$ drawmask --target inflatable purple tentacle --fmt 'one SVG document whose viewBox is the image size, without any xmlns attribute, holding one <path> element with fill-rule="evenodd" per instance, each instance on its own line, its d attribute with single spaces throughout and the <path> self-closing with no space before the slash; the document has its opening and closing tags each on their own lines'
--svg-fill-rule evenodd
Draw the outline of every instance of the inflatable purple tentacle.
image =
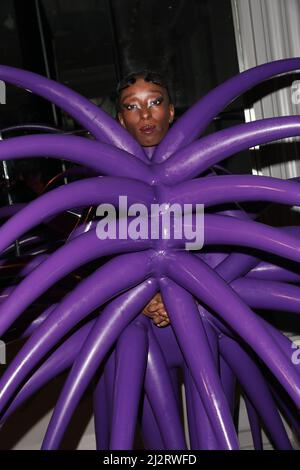
<svg viewBox="0 0 300 470">
<path fill-rule="evenodd" d="M 43 97 L 60 107 L 91 133 L 100 141 L 112 144 L 118 148 L 125 150 L 140 159 L 146 161 L 148 161 L 141 147 L 135 139 L 131 136 L 111 117 L 87 99 L 65 86 L 52 80 L 31 72 L 11 67 L 0 65 L 0 79 L 4 81 L 26 89 L 38 95 Z"/>
<path fill-rule="evenodd" d="M 233 340 L 222 336 L 219 342 L 222 356 L 234 371 L 248 398 L 256 409 L 266 426 L 271 436 L 276 448 L 283 450 L 290 450 L 291 446 L 280 416 L 277 410 L 271 394 L 266 384 L 263 376 L 259 369 L 253 362 L 248 354 Z"/>
<path fill-rule="evenodd" d="M 2 417 L 1 422 L 2 423 L 20 406 L 37 391 L 53 378 L 72 366 L 73 363 L 77 356 L 78 350 L 85 340 L 96 320 L 92 320 L 72 334 L 67 340 L 54 351 L 31 376 L 18 393 Z"/>
<path fill-rule="evenodd" d="M 95 232 L 89 232 L 76 238 L 59 249 L 50 256 L 25 278 L 14 290 L 14 295 L 9 296 L 0 306 L 0 328 L 1 334 L 5 333 L 12 324 L 22 313 L 26 308 L 52 285 L 81 265 L 105 255 L 109 255 L 114 253 L 137 250 L 137 244 L 132 240 L 105 240 L 100 244 Z M 147 248 L 149 244 L 148 240 L 141 241 L 141 250 Z"/>
<path fill-rule="evenodd" d="M 237 438 L 226 399 L 220 384 L 214 361 L 204 329 L 195 303 L 192 297 L 183 289 L 170 280 L 164 278 L 160 280 L 162 296 L 168 312 L 176 335 L 184 356 L 192 375 L 194 381 L 201 398 L 211 424 L 215 431 L 217 440 L 221 449 L 233 449 L 238 448 Z M 196 359 L 202 357 L 201 364 Z M 188 321 L 186 315 L 188 311 L 189 316 Z"/>
<path fill-rule="evenodd" d="M 296 70 L 300 68 L 300 58 L 293 58 L 291 59 L 278 60 L 270 63 L 263 64 L 245 71 L 229 79 L 209 92 L 180 117 L 158 147 L 154 156 L 154 161 L 159 163 L 169 158 L 175 152 L 188 144 L 200 136 L 215 116 L 216 116 L 232 101 L 239 96 L 256 85 L 277 75 Z"/>
<path fill-rule="evenodd" d="M 105 356 L 113 345 L 120 334 L 126 327 L 139 313 L 142 308 L 155 293 L 157 289 L 156 283 L 152 278 L 148 280 L 115 299 L 105 308 L 90 332 L 80 351 L 80 353 L 75 361 L 67 379 L 56 406 L 49 424 L 42 446 L 43 449 L 54 449 L 58 447 L 65 430 L 75 408 L 83 393 Z"/>
<path fill-rule="evenodd" d="M 271 118 L 259 120 L 248 123 L 240 124 L 204 137 L 172 155 L 167 161 L 160 165 L 154 167 L 157 179 L 162 183 L 174 186 L 176 184 L 195 177 L 207 170 L 213 165 L 238 152 L 242 151 L 259 144 L 263 144 L 286 137 L 299 136 L 300 132 L 300 116 L 287 116 L 279 118 Z"/>
<path fill-rule="evenodd" d="M 0 330 L 3 334 L 41 294 L 74 269 L 104 256 L 118 254 L 83 280 L 57 304 L 42 313 L 24 332 L 30 337 L 2 376 L 0 383 L 0 405 L 3 421 L 42 385 L 66 368 L 72 367 L 52 417 L 43 445 L 45 449 L 57 448 L 79 399 L 94 376 L 98 377 L 94 395 L 97 448 L 132 448 L 134 440 L 134 430 L 140 398 L 142 402 L 142 431 L 145 444 L 154 449 L 186 449 L 186 444 L 180 417 L 174 368 L 184 369 L 191 448 L 238 449 L 237 437 L 232 418 L 236 375 L 242 383 L 256 449 L 262 446 L 257 414 L 263 419 L 267 432 L 277 448 L 291 448 L 282 424 L 272 394 L 281 408 L 276 386 L 271 395 L 267 376 L 263 378 L 250 350 L 266 365 L 298 408 L 300 404 L 300 382 L 299 365 L 291 362 L 291 341 L 249 307 L 299 313 L 299 288 L 286 282 L 300 282 L 296 264 L 300 261 L 299 228 L 272 228 L 252 220 L 256 217 L 231 204 L 219 213 L 205 214 L 204 251 L 193 254 L 184 253 L 186 238 L 121 240 L 118 229 L 116 239 L 99 240 L 94 222 L 91 231 L 77 232 L 60 248 L 40 263 L 34 261 L 23 269 L 24 280 L 10 291 L 0 308 Z M 127 195 L 129 204 L 142 203 L 148 210 L 151 204 L 205 204 L 212 212 L 217 204 L 257 201 L 294 205 L 300 202 L 299 182 L 243 175 L 199 177 L 209 167 L 244 149 L 287 137 L 300 135 L 300 116 L 266 119 L 233 127 L 196 140 L 213 118 L 232 100 L 250 88 L 275 75 L 298 69 L 300 62 L 297 58 L 262 65 L 234 77 L 210 92 L 182 116 L 172 127 L 152 157 L 113 119 L 83 97 L 61 85 L 32 73 L 0 65 L 0 79 L 32 91 L 60 106 L 94 135 L 97 141 L 62 135 L 35 135 L 4 140 L 1 145 L 0 158 L 5 160 L 46 155 L 52 158 L 63 158 L 90 168 L 100 176 L 69 184 L 45 194 L 23 208 L 1 212 L 13 217 L 0 228 L 2 254 L 19 237 L 40 223 L 66 210 L 104 202 L 117 206 L 119 195 Z M 171 328 L 158 329 L 139 313 L 160 287 L 171 321 Z M 292 405 L 287 405 L 285 412 L 296 429 L 298 419 L 292 416 Z M 105 309 L 92 320 L 90 314 L 107 302 Z M 263 260 L 263 253 L 275 255 L 273 265 Z M 133 396 L 126 398 L 129 387 L 131 377 Z M 87 323 L 68 335 L 85 318 Z M 44 361 L 44 356 L 53 349 L 52 354 Z M 192 296 L 200 302 L 199 308 Z"/>
<path fill-rule="evenodd" d="M 148 262 L 149 258 L 149 252 L 123 255 L 108 262 L 79 284 L 54 310 L 50 315 L 33 334 L 27 341 L 3 375 L 0 380 L 0 410 L 2 411 L 7 402 L 19 385 L 30 372 L 33 368 L 56 343 L 75 325 L 95 309 L 99 307 L 105 302 L 118 293 L 135 285 L 150 275 L 151 270 Z M 128 274 L 127 263 L 133 263 L 134 269 L 132 269 L 131 275 Z M 114 286 L 111 281 L 109 273 L 114 272 Z M 85 292 L 90 292 L 87 300 L 84 294 Z"/>
<path fill-rule="evenodd" d="M 166 272 L 175 282 L 179 283 L 220 315 L 231 327 L 237 333 L 257 352 L 289 394 L 296 404 L 300 407 L 300 378 L 293 366 L 281 349 L 278 349 L 277 344 L 261 322 L 234 292 L 231 288 L 224 283 L 212 270 L 198 259 L 187 254 L 182 253 L 168 254 L 168 257 L 164 261 Z M 175 266 L 179 262 L 182 270 L 177 271 Z M 214 291 L 219 293 L 215 296 L 211 290 L 212 286 Z M 287 379 L 287 377 L 292 378 L 292 381 Z"/>
<path fill-rule="evenodd" d="M 260 420 L 255 408 L 254 407 L 251 402 L 245 394 L 244 393 L 245 407 L 246 405 L 247 414 L 250 426 L 251 432 L 254 448 L 256 450 L 263 450 L 263 446 L 261 428 Z"/>
<path fill-rule="evenodd" d="M 136 321 L 128 326 L 121 335 L 116 346 L 116 366 L 113 403 L 113 411 L 109 449 L 114 450 L 129 450 L 133 447 L 140 397 L 142 392 L 147 363 L 148 349 L 148 338 L 147 331 L 143 324 Z"/>
</svg>

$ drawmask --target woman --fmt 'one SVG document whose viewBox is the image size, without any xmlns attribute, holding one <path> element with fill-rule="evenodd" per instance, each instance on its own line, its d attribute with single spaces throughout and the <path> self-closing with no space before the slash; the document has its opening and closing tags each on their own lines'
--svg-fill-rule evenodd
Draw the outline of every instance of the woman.
<svg viewBox="0 0 300 470">
<path fill-rule="evenodd" d="M 161 141 L 167 133 L 170 124 L 174 118 L 174 108 L 167 85 L 159 74 L 145 70 L 129 74 L 120 82 L 117 88 L 117 101 L 118 119 L 120 123 L 145 149 L 145 150 L 150 159 L 154 149 Z M 159 327 L 167 326 L 170 322 L 159 292 L 146 306 L 143 313 L 152 319 L 155 324 Z"/>
</svg>

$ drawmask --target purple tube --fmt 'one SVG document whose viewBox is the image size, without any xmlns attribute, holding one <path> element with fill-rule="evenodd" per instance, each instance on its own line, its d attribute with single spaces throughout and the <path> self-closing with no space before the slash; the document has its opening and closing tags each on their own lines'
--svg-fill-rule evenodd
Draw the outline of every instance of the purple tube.
<svg viewBox="0 0 300 470">
<path fill-rule="evenodd" d="M 105 380 L 104 373 L 102 373 L 95 387 L 93 395 L 93 407 L 94 419 L 96 442 L 96 450 L 103 450 L 108 449 L 109 443 L 109 421 L 108 404 L 109 398 L 106 392 L 105 384 Z"/>
<path fill-rule="evenodd" d="M 291 363 L 278 347 L 277 344 L 262 323 L 242 301 L 232 289 L 228 286 L 206 265 L 197 258 L 184 253 L 169 254 L 163 262 L 166 274 L 172 278 L 175 282 L 179 283 L 191 293 L 199 298 L 223 318 L 227 324 L 249 344 L 260 356 L 277 378 L 298 406 L 300 406 L 300 379 L 296 371 Z M 178 262 L 181 267 L 180 271 L 175 268 Z"/>
<path fill-rule="evenodd" d="M 1 242 L 0 245 L 0 251 L 4 250 L 11 242 L 24 233 L 40 223 L 52 217 L 62 211 L 76 207 L 87 206 L 93 204 L 99 204 L 104 201 L 111 204 L 118 204 L 119 200 L 119 194 L 126 194 L 128 198 L 128 204 L 137 203 L 144 203 L 147 207 L 153 202 L 154 198 L 152 189 L 147 185 L 138 181 L 119 178 L 116 179 L 108 177 L 100 178 L 97 177 L 76 182 L 58 188 L 44 195 L 33 201 L 6 222 L 0 229 Z"/>
<path fill-rule="evenodd" d="M 300 275 L 296 272 L 290 270 L 277 265 L 262 261 L 256 265 L 258 266 L 253 267 L 250 272 L 246 276 L 247 278 L 252 279 L 259 279 L 268 281 L 287 282 L 295 282 L 300 283 Z"/>
<path fill-rule="evenodd" d="M 105 385 L 106 393 L 109 398 L 107 404 L 107 409 L 109 421 L 109 436 L 110 438 L 111 427 L 113 408 L 113 404 L 112 399 L 114 395 L 115 381 L 115 368 L 116 364 L 115 357 L 115 349 L 113 348 L 111 353 L 104 368 L 104 373 Z M 109 443 L 108 441 L 108 445 L 109 447 Z"/>
<path fill-rule="evenodd" d="M 112 416 L 112 398 L 114 394 L 115 362 L 115 351 L 113 348 L 108 357 L 102 370 L 102 366 L 100 369 L 102 375 L 100 379 L 102 384 L 102 395 L 98 396 L 98 385 L 95 391 L 94 397 L 97 399 L 96 407 L 94 410 L 94 415 L 97 450 L 104 450 L 109 448 Z M 100 402 L 101 397 L 104 401 Z"/>
<path fill-rule="evenodd" d="M 252 279 L 261 279 L 267 281 L 290 282 L 300 282 L 300 275 L 294 270 L 290 269 L 263 261 L 262 261 L 256 265 L 258 266 L 253 267 L 246 277 Z M 281 229 L 286 232 L 295 235 L 300 235 L 299 227 L 288 226 L 290 227 L 282 227 Z"/>
<path fill-rule="evenodd" d="M 249 399 L 248 398 L 244 393 L 244 397 L 248 418 L 249 421 L 254 448 L 256 450 L 263 450 L 263 444 L 262 440 L 261 427 L 259 417 L 256 411 L 256 410 Z"/>
<path fill-rule="evenodd" d="M 248 354 L 247 355 L 237 342 L 223 336 L 219 341 L 221 354 L 234 371 L 246 394 L 266 425 L 269 432 L 276 447 L 281 450 L 291 450 L 292 448 L 271 394 L 264 380 L 263 375 Z"/>
<path fill-rule="evenodd" d="M 129 450 L 133 447 L 139 404 L 147 363 L 148 347 L 148 339 L 147 332 L 143 325 L 136 321 L 125 329 L 118 340 L 116 348 L 116 361 L 115 384 L 113 402 L 113 411 L 111 433 L 110 444 L 109 448 L 113 450 Z"/>
<path fill-rule="evenodd" d="M 196 449 L 203 450 L 217 450 L 221 447 L 218 444 L 214 431 L 207 414 L 200 395 L 194 382 L 191 375 L 190 377 L 191 385 L 190 383 L 194 411 L 195 415 L 194 417 L 196 428 L 196 433 L 198 445 L 197 445 Z"/>
<path fill-rule="evenodd" d="M 105 308 L 86 339 L 66 381 L 52 416 L 43 442 L 42 449 L 46 450 L 57 449 L 73 412 L 89 382 L 105 356 L 116 340 L 119 335 L 124 329 L 139 313 L 145 305 L 153 296 L 157 288 L 156 281 L 150 279 L 132 289 L 114 300 Z"/>
<path fill-rule="evenodd" d="M 278 404 L 281 411 L 284 415 L 290 425 L 299 442 L 300 439 L 300 415 L 299 411 L 289 399 L 286 394 L 283 395 L 277 390 L 273 387 L 271 387 L 272 393 Z"/>
<path fill-rule="evenodd" d="M 21 257 L 14 260 L 3 260 L 3 264 L 0 267 L 0 275 L 18 278 L 24 277 L 30 273 L 36 267 L 42 262 L 47 259 L 49 255 L 44 253 L 44 254 L 37 255 L 33 257 L 32 256 L 21 258 Z"/>
<path fill-rule="evenodd" d="M 149 337 L 149 349 L 148 364 L 145 379 L 145 392 L 150 404 L 164 444 L 164 449 L 177 449 L 186 450 L 186 445 L 180 415 L 175 396 L 170 375 L 165 362 L 159 345 L 150 328 L 148 331 Z"/>
<path fill-rule="evenodd" d="M 208 207 L 222 203 L 232 202 L 257 201 L 280 202 L 281 204 L 296 205 L 300 205 L 300 184 L 297 182 L 282 180 L 274 178 L 262 176 L 249 176 L 240 175 L 236 176 L 221 176 L 206 178 L 200 178 L 177 185 L 176 188 L 171 187 L 168 196 L 168 201 L 172 204 L 176 202 L 183 204 L 192 204 L 201 203 Z"/>
<path fill-rule="evenodd" d="M 153 159 L 155 163 L 159 163 L 169 158 L 169 156 L 179 149 L 185 146 L 197 138 L 205 129 L 214 117 L 228 105 L 233 100 L 249 89 L 262 82 L 276 75 L 295 70 L 300 69 L 300 58 L 294 58 L 290 59 L 279 60 L 263 64 L 245 71 L 229 79 L 209 92 L 177 120 L 156 150 Z"/>
<path fill-rule="evenodd" d="M 151 323 L 152 332 L 159 344 L 165 361 L 169 369 L 176 367 L 181 367 L 184 365 L 184 361 L 181 350 L 175 335 L 174 334 L 173 328 L 158 328 Z"/>
<path fill-rule="evenodd" d="M 238 277 L 246 275 L 253 267 L 257 265 L 258 261 L 256 257 L 242 253 L 231 253 L 226 259 L 217 266 L 215 270 L 217 274 L 229 283 Z"/>
<path fill-rule="evenodd" d="M 239 220 L 235 218 L 223 216 L 207 214 L 204 227 L 204 239 L 206 245 L 234 245 L 254 248 L 299 262 L 300 260 L 300 246 L 298 238 L 282 231 L 280 229 L 271 227 L 257 222 L 251 221 Z"/>
<path fill-rule="evenodd" d="M 49 317 L 50 313 L 57 307 L 57 304 L 52 304 L 45 310 L 36 318 L 32 321 L 22 334 L 21 336 L 22 338 L 26 338 L 30 336 L 45 320 L 45 319 Z"/>
<path fill-rule="evenodd" d="M 121 251 L 127 251 L 137 250 L 137 244 L 132 240 L 99 240 L 94 232 L 89 232 L 76 238 L 59 249 L 41 264 L 33 271 L 18 285 L 14 291 L 14 296 L 10 296 L 0 305 L 0 332 L 4 333 L 27 307 L 51 286 L 60 279 L 81 265 L 86 263 L 101 256 L 108 255 Z M 141 242 L 141 249 L 147 248 L 148 240 L 138 240 Z M 1 311 L 6 313 L 1 316 Z"/>
<path fill-rule="evenodd" d="M 199 424 L 198 438 L 199 448 L 205 450 L 210 450 L 217 449 L 218 447 L 217 441 L 214 430 L 211 424 L 204 406 L 198 392 L 194 382 L 193 381 L 192 388 L 196 412 L 196 419 Z M 201 319 L 208 341 L 212 356 L 214 360 L 217 373 L 219 369 L 219 361 L 218 340 L 215 329 L 209 323 L 205 317 L 201 317 Z M 196 405 L 197 401 L 199 403 Z"/>
<path fill-rule="evenodd" d="M 269 333 L 273 338 L 277 344 L 279 348 L 288 360 L 293 364 L 295 372 L 297 372 L 299 377 L 300 367 L 300 363 L 296 362 L 295 364 L 292 360 L 292 355 L 291 353 L 293 352 L 291 340 L 288 337 L 278 330 L 271 324 L 270 324 L 262 318 L 260 318 L 260 320 L 263 326 Z M 297 407 L 297 402 L 296 405 Z"/>
<path fill-rule="evenodd" d="M 153 177 L 147 164 L 135 159 L 132 155 L 127 153 L 120 149 L 116 149 L 110 145 L 76 136 L 42 134 L 38 135 L 17 137 L 6 140 L 1 143 L 0 160 L 7 160 L 25 158 L 37 158 L 46 153 L 47 157 L 54 158 L 62 158 L 88 167 L 96 171 L 100 174 L 107 174 L 112 176 L 129 177 L 137 177 L 150 183 Z"/>
<path fill-rule="evenodd" d="M 49 254 L 40 254 L 31 259 L 29 259 L 27 264 L 25 265 L 23 269 L 22 268 L 18 274 L 19 277 L 25 277 L 31 272 L 39 265 L 49 257 Z"/>
<path fill-rule="evenodd" d="M 35 366 L 44 356 L 69 330 L 90 313 L 112 297 L 122 291 L 134 286 L 150 275 L 149 252 L 124 255 L 112 259 L 79 284 L 56 308 L 27 341 L 0 379 L 0 411 L 4 407 L 14 391 Z M 132 263 L 133 268 L 129 274 L 127 267 Z M 114 271 L 114 286 L 110 277 Z"/>
<path fill-rule="evenodd" d="M 194 397 L 192 391 L 192 378 L 189 369 L 186 367 L 184 367 L 184 384 L 186 401 L 187 415 L 188 426 L 189 434 L 190 446 L 191 450 L 196 450 L 200 448 L 198 436 L 198 423 L 196 420 L 196 407 L 193 399 Z M 199 395 L 197 392 L 197 398 Z"/>
<path fill-rule="evenodd" d="M 219 359 L 220 363 L 220 375 L 222 386 L 228 402 L 230 410 L 231 410 L 232 416 L 234 415 L 235 401 L 236 385 L 236 378 L 232 370 L 223 358 L 221 355 Z"/>
<path fill-rule="evenodd" d="M 93 376 L 102 373 L 102 363 L 110 355 L 96 388 L 94 400 L 98 448 L 131 448 L 140 395 L 143 401 L 142 425 L 145 442 L 150 448 L 186 449 L 175 388 L 174 367 L 184 368 L 191 442 L 194 448 L 237 449 L 238 443 L 232 417 L 234 383 L 236 374 L 244 387 L 256 447 L 260 447 L 257 413 L 263 418 L 266 428 L 278 448 L 290 448 L 268 386 L 251 357 L 250 347 L 272 372 L 296 405 L 300 407 L 300 367 L 291 363 L 291 342 L 273 327 L 251 311 L 249 307 L 289 309 L 299 313 L 299 287 L 271 281 L 271 275 L 294 280 L 296 275 L 284 260 L 300 261 L 299 231 L 274 228 L 255 222 L 237 205 L 236 201 L 265 201 L 299 205 L 299 183 L 262 177 L 228 175 L 187 181 L 228 156 L 254 145 L 300 134 L 300 118 L 296 116 L 270 119 L 239 125 L 192 142 L 224 105 L 248 88 L 272 76 L 300 67 L 300 58 L 260 66 L 231 79 L 215 89 L 178 120 L 153 154 L 153 148 L 143 149 L 119 124 L 85 99 L 62 86 L 34 74 L 0 66 L 0 78 L 31 90 L 61 106 L 99 139 L 93 142 L 80 137 L 39 135 L 16 138 L 2 142 L 0 156 L 5 159 L 47 155 L 53 158 L 66 158 L 109 176 L 85 179 L 47 193 L 13 216 L 0 230 L 0 247 L 2 251 L 26 231 L 64 210 L 103 202 L 117 205 L 119 195 L 127 195 L 130 204 L 141 202 L 149 208 L 151 203 L 204 203 L 208 206 L 236 202 L 221 209 L 223 214 L 205 214 L 205 253 L 189 254 L 183 252 L 185 240 L 97 240 L 95 227 L 86 233 L 75 232 L 71 240 L 31 271 L 0 306 L 0 332 L 4 333 L 32 302 L 62 277 L 86 263 L 106 255 L 133 252 L 113 258 L 82 281 L 48 313 L 44 312 L 37 320 L 41 326 L 29 325 L 30 337 L 0 379 L 0 409 L 4 410 L 8 402 L 10 412 L 42 383 L 63 367 L 73 365 L 54 412 L 43 445 L 45 449 L 57 448 L 77 404 Z M 131 323 L 160 287 L 171 321 L 172 327 L 158 329 L 142 316 Z M 77 338 L 64 338 L 74 326 L 109 301 L 85 338 L 78 336 L 74 349 L 79 355 L 75 358 L 68 342 Z M 250 277 L 261 269 L 261 250 L 280 257 L 274 275 L 268 271 L 263 282 Z M 226 360 L 219 356 L 216 338 L 225 350 Z M 43 364 L 42 360 L 53 347 L 58 347 Z M 255 253 L 242 252 L 241 247 L 254 249 Z M 203 307 L 198 308 L 193 295 Z M 112 398 L 108 404 L 100 402 Z"/>
<path fill-rule="evenodd" d="M 196 305 L 192 297 L 183 289 L 170 280 L 165 279 L 161 279 L 160 283 L 163 299 L 170 317 L 177 339 L 180 345 L 198 391 L 200 395 L 207 414 L 213 428 L 215 430 L 217 442 L 221 449 L 237 449 L 238 445 L 237 438 L 231 416 L 226 399 L 221 386 L 209 345 Z M 200 356 L 202 359 L 200 365 L 198 359 Z M 187 319 L 186 311 L 189 315 Z"/>
<path fill-rule="evenodd" d="M 297 116 L 287 116 L 285 117 L 264 119 L 234 126 L 207 136 L 191 144 L 175 153 L 165 162 L 161 166 L 154 167 L 158 180 L 166 184 L 174 185 L 181 182 L 195 177 L 201 173 L 207 170 L 213 165 L 236 153 L 247 149 L 253 146 L 270 142 L 282 138 L 296 136 L 300 135 L 300 118 Z"/>
<path fill-rule="evenodd" d="M 268 309 L 278 311 L 287 311 L 300 314 L 300 287 L 280 282 L 258 280 L 252 279 L 237 279 L 231 283 L 231 286 L 238 294 L 251 308 Z"/>
<path fill-rule="evenodd" d="M 148 450 L 166 450 L 162 438 L 161 433 L 149 402 L 147 395 L 144 395 L 142 405 L 142 415 L 141 422 L 142 436 L 144 447 Z"/>
<path fill-rule="evenodd" d="M 96 320 L 92 320 L 79 329 L 74 333 L 47 358 L 47 359 L 33 374 L 22 387 L 12 402 L 5 412 L 1 419 L 1 424 L 3 424 L 14 411 L 18 408 L 37 391 L 50 381 L 52 379 L 70 367 L 71 367 L 78 353 L 78 350 L 85 340 Z"/>
<path fill-rule="evenodd" d="M 135 139 L 110 116 L 88 100 L 80 95 L 61 84 L 49 79 L 28 71 L 2 65 L 0 68 L 0 79 L 4 81 L 26 89 L 49 100 L 63 109 L 86 129 L 92 133 L 98 140 L 111 144 L 132 154 L 143 160 L 147 159 L 141 147 Z"/>
</svg>

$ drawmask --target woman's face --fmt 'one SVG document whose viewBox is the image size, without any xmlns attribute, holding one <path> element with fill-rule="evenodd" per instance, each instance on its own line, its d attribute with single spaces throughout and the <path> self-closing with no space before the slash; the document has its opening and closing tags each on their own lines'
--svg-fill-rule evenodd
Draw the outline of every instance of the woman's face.
<svg viewBox="0 0 300 470">
<path fill-rule="evenodd" d="M 138 78 L 135 83 L 122 90 L 120 98 L 120 111 L 117 115 L 122 126 L 126 128 L 131 135 L 143 146 L 153 146 L 159 144 L 167 132 L 169 127 L 170 122 L 172 122 L 174 115 L 174 106 L 170 104 L 167 91 L 162 87 L 151 82 L 144 81 L 144 78 Z"/>
</svg>

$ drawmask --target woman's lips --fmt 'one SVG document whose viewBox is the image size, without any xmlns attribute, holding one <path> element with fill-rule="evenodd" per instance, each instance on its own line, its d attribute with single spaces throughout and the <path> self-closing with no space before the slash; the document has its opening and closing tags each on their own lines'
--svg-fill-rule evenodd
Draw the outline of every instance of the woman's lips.
<svg viewBox="0 0 300 470">
<path fill-rule="evenodd" d="M 151 134 L 155 131 L 156 127 L 155 125 L 145 125 L 143 126 L 139 129 L 143 134 L 151 135 L 149 134 Z"/>
</svg>

